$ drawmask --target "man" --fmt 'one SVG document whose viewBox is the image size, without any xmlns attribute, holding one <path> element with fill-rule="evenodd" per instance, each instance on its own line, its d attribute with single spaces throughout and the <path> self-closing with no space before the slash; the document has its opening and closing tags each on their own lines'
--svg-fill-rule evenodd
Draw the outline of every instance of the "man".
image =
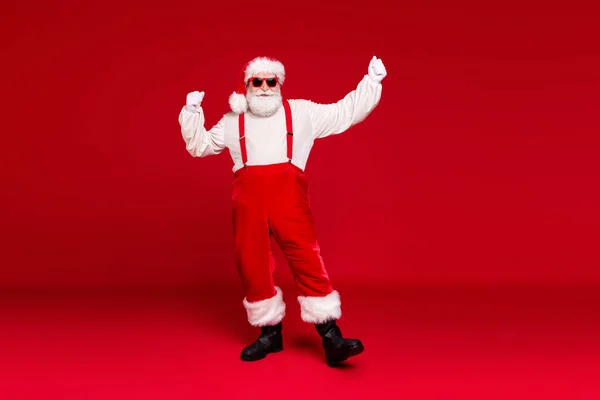
<svg viewBox="0 0 600 400">
<path fill-rule="evenodd" d="M 366 118 L 379 102 L 382 89 L 381 82 L 387 73 L 382 61 L 373 57 L 364 76 L 353 91 L 334 104 L 318 104 L 308 100 L 283 100 L 281 89 L 286 77 L 283 63 L 270 58 L 258 57 L 247 63 L 242 71 L 238 89 L 228 98 L 231 109 L 211 130 L 206 130 L 201 104 L 205 92 L 192 92 L 187 95 L 186 104 L 180 112 L 179 121 L 188 152 L 196 158 L 219 154 L 228 147 L 234 164 L 232 194 L 236 265 L 243 284 L 244 294 L 243 302 L 251 326 L 261 327 L 261 334 L 257 340 L 242 350 L 241 359 L 248 361 L 260 360 L 270 353 L 282 351 L 282 321 L 286 308 L 280 287 L 275 286 L 273 278 L 274 260 L 271 248 L 271 236 L 275 239 L 287 260 L 295 279 L 302 320 L 315 325 L 324 346 L 327 364 L 333 366 L 363 351 L 364 347 L 360 340 L 344 338 L 335 321 L 341 317 L 341 305 L 339 293 L 333 289 L 321 257 L 308 197 L 308 183 L 303 171 L 315 139 L 341 133 Z"/>
</svg>

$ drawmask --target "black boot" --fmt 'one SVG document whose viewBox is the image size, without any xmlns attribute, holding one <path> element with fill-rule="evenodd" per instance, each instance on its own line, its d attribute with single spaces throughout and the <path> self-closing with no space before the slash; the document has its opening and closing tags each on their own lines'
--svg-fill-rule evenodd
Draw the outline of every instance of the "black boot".
<svg viewBox="0 0 600 400">
<path fill-rule="evenodd" d="M 360 354 L 364 351 L 364 347 L 360 340 L 356 339 L 343 338 L 342 333 L 334 320 L 332 320 L 322 324 L 315 324 L 317 331 L 322 338 L 322 343 L 325 350 L 326 359 L 328 366 L 334 366 L 344 361 L 350 357 Z"/>
<path fill-rule="evenodd" d="M 282 322 L 274 326 L 266 326 L 261 328 L 261 334 L 257 340 L 242 350 L 241 355 L 241 359 L 245 361 L 256 361 L 265 358 L 270 353 L 278 352 L 283 350 L 282 337 L 281 331 L 282 331 Z"/>
</svg>

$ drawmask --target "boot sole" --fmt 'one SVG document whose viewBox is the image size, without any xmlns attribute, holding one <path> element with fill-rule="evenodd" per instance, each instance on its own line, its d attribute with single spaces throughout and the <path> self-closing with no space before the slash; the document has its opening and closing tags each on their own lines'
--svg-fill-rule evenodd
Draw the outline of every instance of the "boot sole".
<svg viewBox="0 0 600 400">
<path fill-rule="evenodd" d="M 345 355 L 340 358 L 327 358 L 327 364 L 330 366 L 337 366 L 348 359 L 348 358 L 361 354 L 364 350 L 364 346 L 362 345 L 352 349 Z"/>
<path fill-rule="evenodd" d="M 269 351 L 260 357 L 255 358 L 247 357 L 243 355 L 240 358 L 241 360 L 246 361 L 252 362 L 253 361 L 258 361 L 264 359 L 268 354 L 275 353 L 279 352 L 283 350 L 283 346 L 279 347 L 276 347 L 276 348 Z"/>
</svg>

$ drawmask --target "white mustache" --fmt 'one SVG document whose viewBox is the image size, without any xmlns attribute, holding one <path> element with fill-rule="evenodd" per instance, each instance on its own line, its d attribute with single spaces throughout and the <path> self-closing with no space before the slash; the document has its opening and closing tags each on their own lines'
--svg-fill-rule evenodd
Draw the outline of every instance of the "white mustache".
<svg viewBox="0 0 600 400">
<path fill-rule="evenodd" d="M 263 95 L 271 96 L 276 95 L 274 94 L 276 93 L 271 90 L 267 90 L 265 91 L 261 89 L 254 94 L 254 96 L 258 96 Z"/>
</svg>

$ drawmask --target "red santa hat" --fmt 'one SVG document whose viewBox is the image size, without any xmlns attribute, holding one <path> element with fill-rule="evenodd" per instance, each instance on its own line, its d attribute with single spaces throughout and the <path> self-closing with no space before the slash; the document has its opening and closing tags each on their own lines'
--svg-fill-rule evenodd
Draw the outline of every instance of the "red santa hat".
<svg viewBox="0 0 600 400">
<path fill-rule="evenodd" d="M 283 65 L 280 61 L 267 57 L 257 57 L 247 63 L 242 70 L 241 77 L 237 90 L 230 95 L 229 99 L 229 103 L 232 111 L 237 114 L 245 113 L 248 109 L 246 94 L 247 83 L 250 78 L 260 73 L 270 73 L 276 76 L 280 85 L 285 81 L 285 70 Z"/>
</svg>

